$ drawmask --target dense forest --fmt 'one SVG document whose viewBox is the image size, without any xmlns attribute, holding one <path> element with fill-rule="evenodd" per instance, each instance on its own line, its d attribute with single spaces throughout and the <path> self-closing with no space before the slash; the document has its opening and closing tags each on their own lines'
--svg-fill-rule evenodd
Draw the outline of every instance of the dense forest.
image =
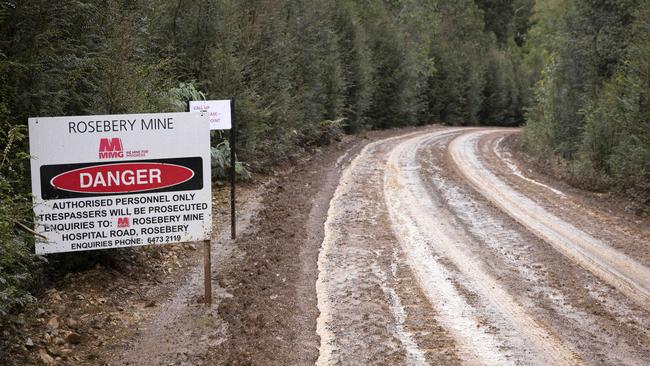
<svg viewBox="0 0 650 366">
<path fill-rule="evenodd" d="M 0 3 L 0 301 L 0 316 L 29 300 L 51 264 L 33 255 L 29 230 L 31 222 L 27 117 L 48 116 L 183 111 L 187 100 L 194 98 L 235 98 L 237 102 L 239 156 L 254 171 L 286 158 L 292 152 L 320 142 L 327 131 L 343 128 L 348 134 L 364 130 L 429 124 L 517 126 L 526 124 L 523 142 L 527 151 L 549 169 L 563 168 L 574 182 L 600 189 L 613 189 L 649 202 L 650 181 L 650 4 L 641 0 L 256 0 L 245 1 L 133 0 L 8 0 Z M 65 260 L 52 255 L 50 262 Z"/>
<path fill-rule="evenodd" d="M 550 168 L 567 172 L 569 178 L 582 187 L 598 190 L 615 190 L 626 194 L 647 207 L 650 199 L 650 2 L 634 0 L 601 1 L 581 0 L 569 1 L 554 0 L 541 2 L 535 7 L 534 26 L 529 33 L 528 54 L 541 58 L 544 67 L 534 90 L 535 98 L 528 107 L 525 135 L 527 148 Z"/>
</svg>

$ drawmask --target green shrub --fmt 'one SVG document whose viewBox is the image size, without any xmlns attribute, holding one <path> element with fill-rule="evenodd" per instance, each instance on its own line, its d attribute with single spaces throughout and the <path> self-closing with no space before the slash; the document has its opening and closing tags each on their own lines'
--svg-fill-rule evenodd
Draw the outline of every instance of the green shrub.
<svg viewBox="0 0 650 366">
<path fill-rule="evenodd" d="M 32 224 L 31 201 L 30 196 L 24 189 L 24 178 L 27 173 L 28 155 L 21 151 L 26 138 L 26 126 L 16 126 L 8 129 L 0 129 L 0 146 L 4 146 L 0 156 L 0 317 L 5 316 L 17 306 L 23 305 L 33 300 L 32 291 L 34 282 L 43 259 L 33 254 L 33 240 L 31 234 L 25 232 Z"/>
<path fill-rule="evenodd" d="M 650 60 L 650 46 L 647 41 L 650 36 L 650 4 L 638 10 L 632 38 L 628 46 L 628 52 L 623 63 L 611 79 L 604 84 L 600 93 L 588 106 L 585 111 L 586 122 L 580 148 L 579 160 L 581 165 L 587 165 L 594 171 L 607 176 L 612 188 L 631 195 L 644 204 L 650 205 Z"/>
<path fill-rule="evenodd" d="M 212 176 L 217 179 L 226 180 L 230 178 L 231 159 L 230 152 L 230 146 L 229 141 L 225 140 L 211 148 Z M 251 180 L 252 175 L 247 164 L 236 160 L 235 165 L 235 171 L 236 179 L 242 181 Z"/>
<path fill-rule="evenodd" d="M 549 62 L 536 89 L 536 101 L 528 111 L 524 134 L 527 149 L 540 160 L 555 161 L 556 157 L 563 161 L 571 180 L 581 186 L 596 190 L 610 190 L 624 193 L 646 207 L 650 207 L 650 60 L 650 3 L 631 1 L 612 1 L 592 2 L 580 0 L 567 3 L 566 11 L 560 14 L 551 12 L 545 16 L 554 19 L 556 29 L 552 32 L 546 31 L 546 40 L 540 42 Z M 537 17 L 544 21 L 544 12 Z"/>
<path fill-rule="evenodd" d="M 335 120 L 323 120 L 317 125 L 311 125 L 307 128 L 304 128 L 299 131 L 294 131 L 293 143 L 297 146 L 303 147 L 318 146 L 323 146 L 328 145 L 334 141 L 340 141 L 345 127 L 344 119 L 342 118 Z"/>
</svg>

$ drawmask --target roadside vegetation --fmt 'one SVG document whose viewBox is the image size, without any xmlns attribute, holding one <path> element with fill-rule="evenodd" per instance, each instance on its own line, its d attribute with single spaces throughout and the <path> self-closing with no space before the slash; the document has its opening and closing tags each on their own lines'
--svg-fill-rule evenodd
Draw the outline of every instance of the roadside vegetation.
<svg viewBox="0 0 650 366">
<path fill-rule="evenodd" d="M 28 146 L 26 123 L 29 116 L 48 116 L 183 111 L 189 98 L 237 99 L 238 145 L 238 171 L 242 179 L 305 150 L 339 139 L 342 132 L 352 133 L 364 130 L 430 124 L 520 126 L 528 120 L 525 136 L 526 148 L 541 161 L 566 161 L 577 181 L 628 192 L 647 202 L 650 185 L 650 118 L 649 9 L 643 1 L 531 0 L 257 0 L 245 1 L 119 0 L 1 1 L 0 7 L 0 318 L 31 300 L 41 286 L 64 271 L 79 268 L 116 254 L 107 252 L 48 256 L 48 260 L 33 255 Z M 212 154 L 216 177 L 223 178 L 229 166 L 227 136 L 214 133 Z"/>
<path fill-rule="evenodd" d="M 615 191 L 624 194 L 640 205 L 639 213 L 650 214 L 650 41 L 650 3 L 646 1 L 628 0 L 593 1 L 589 0 L 554 0 L 536 3 L 533 19 L 534 25 L 530 32 L 529 54 L 542 60 L 541 77 L 535 88 L 535 99 L 529 110 L 525 133 L 525 146 L 538 160 L 541 165 L 553 172 L 566 176 L 575 184 L 590 190 Z"/>
</svg>

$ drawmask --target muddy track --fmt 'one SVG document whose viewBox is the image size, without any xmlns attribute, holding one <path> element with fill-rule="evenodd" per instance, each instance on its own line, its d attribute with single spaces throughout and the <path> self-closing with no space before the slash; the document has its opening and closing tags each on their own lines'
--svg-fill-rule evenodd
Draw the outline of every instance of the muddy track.
<svg viewBox="0 0 650 366">
<path fill-rule="evenodd" d="M 320 315 L 316 328 L 321 340 L 317 365 L 400 364 L 563 365 L 645 365 L 650 358 L 649 315 L 644 292 L 649 283 L 645 264 L 617 250 L 594 233 L 586 234 L 572 224 L 574 215 L 556 217 L 499 179 L 487 167 L 500 166 L 499 176 L 505 174 L 521 188 L 543 190 L 545 195 L 563 195 L 568 202 L 575 199 L 556 188 L 530 178 L 499 154 L 488 154 L 475 143 L 483 135 L 502 137 L 512 131 L 440 128 L 396 136 L 367 145 L 344 172 L 329 208 L 318 265 L 319 273 L 316 285 Z M 620 222 L 616 232 L 629 233 L 627 239 L 642 249 L 645 234 Z M 520 217 L 497 197 L 513 205 L 525 204 L 536 216 Z M 603 214 L 589 216 L 597 221 Z M 404 306 L 415 301 L 419 306 Z"/>
<path fill-rule="evenodd" d="M 451 288 L 449 281 L 444 281 L 444 272 L 435 267 L 435 261 L 429 252 L 445 255 L 480 295 L 491 302 L 491 306 L 501 312 L 501 318 L 510 324 L 520 337 L 526 338 L 530 348 L 529 352 L 535 354 L 536 363 L 545 364 L 581 364 L 578 358 L 569 350 L 542 324 L 538 324 L 522 305 L 516 302 L 488 271 L 484 270 L 481 262 L 475 258 L 460 244 L 470 240 L 462 229 L 455 229 L 453 221 L 446 219 L 449 213 L 433 204 L 421 179 L 415 156 L 419 147 L 458 131 L 452 130 L 408 140 L 396 147 L 390 155 L 387 170 L 385 174 L 385 197 L 390 206 L 394 229 L 397 233 L 403 246 L 407 247 L 412 267 L 419 277 L 431 300 L 440 302 L 439 306 L 450 309 L 446 321 L 455 331 L 458 341 L 463 343 L 468 350 L 468 362 L 498 365 L 506 363 L 496 348 L 497 343 L 488 336 L 487 332 L 481 332 L 477 321 L 466 325 L 467 317 L 457 310 L 468 305 L 460 303 L 454 306 L 446 306 L 461 298 Z M 436 240 L 429 245 L 429 251 L 419 244 L 428 240 Z"/>
<path fill-rule="evenodd" d="M 232 254 L 224 260 L 224 266 L 219 269 L 218 282 L 226 295 L 219 305 L 218 318 L 223 319 L 226 338 L 207 354 L 205 365 L 313 365 L 319 355 L 319 336 L 316 330 L 319 313 L 317 303 L 318 257 L 324 235 L 324 225 L 332 196 L 337 188 L 342 171 L 367 143 L 389 136 L 403 134 L 405 130 L 395 130 L 370 133 L 364 136 L 354 137 L 324 148 L 319 152 L 294 163 L 290 172 L 281 175 L 266 191 L 262 204 L 264 208 L 253 218 L 253 229 L 232 243 Z"/>
<path fill-rule="evenodd" d="M 484 167 L 478 159 L 475 146 L 477 139 L 486 134 L 500 132 L 488 130 L 465 134 L 454 140 L 450 145 L 449 151 L 459 170 L 483 195 L 531 231 L 552 245 L 559 251 L 638 302 L 645 310 L 650 310 L 650 269 L 633 259 L 552 214 L 526 197 L 512 189 Z"/>
<path fill-rule="evenodd" d="M 391 229 L 388 207 L 383 200 L 383 167 L 386 163 L 387 152 L 400 141 L 423 132 L 416 132 L 402 136 L 394 137 L 367 145 L 345 171 L 331 202 L 325 227 L 325 236 L 319 257 L 318 265 L 320 274 L 316 285 L 320 314 L 317 331 L 321 338 L 320 354 L 316 365 L 341 364 L 351 365 L 368 364 L 423 364 L 432 363 L 455 364 L 460 363 L 454 341 L 445 329 L 432 316 L 436 311 L 428 301 L 414 274 L 405 263 L 404 258 L 409 255 L 399 244 Z"/>
</svg>

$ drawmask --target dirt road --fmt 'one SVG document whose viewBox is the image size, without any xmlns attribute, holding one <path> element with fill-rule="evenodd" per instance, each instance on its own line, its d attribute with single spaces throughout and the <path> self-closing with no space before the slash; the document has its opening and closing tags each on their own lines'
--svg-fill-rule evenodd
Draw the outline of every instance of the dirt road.
<svg viewBox="0 0 650 366">
<path fill-rule="evenodd" d="M 647 262 L 648 231 L 643 222 L 629 223 L 611 218 L 614 214 L 584 205 L 584 198 L 528 177 L 498 145 L 513 130 L 483 130 L 443 128 L 392 137 L 366 145 L 344 172 L 332 200 L 325 225 L 325 234 L 318 262 L 319 275 L 317 284 L 320 346 L 317 365 L 406 364 L 555 365 L 645 365 L 650 361 L 649 306 L 650 269 Z M 609 244 L 613 232 L 617 243 Z"/>
</svg>

